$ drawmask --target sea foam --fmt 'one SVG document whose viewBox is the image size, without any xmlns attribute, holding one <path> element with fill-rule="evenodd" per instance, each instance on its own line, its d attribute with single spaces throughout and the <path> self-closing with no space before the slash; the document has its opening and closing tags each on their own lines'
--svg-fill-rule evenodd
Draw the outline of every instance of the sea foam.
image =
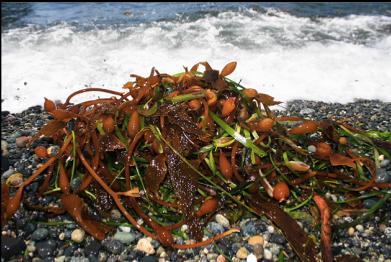
<svg viewBox="0 0 391 262">
<path fill-rule="evenodd" d="M 39 104 L 43 105 L 44 98 L 64 100 L 72 92 L 85 87 L 104 87 L 120 91 L 123 84 L 130 80 L 129 74 L 149 75 L 151 68 L 155 67 L 162 73 L 175 73 L 183 71 L 183 66 L 190 66 L 201 61 L 208 61 L 213 68 L 220 69 L 229 61 L 238 61 L 237 69 L 229 78 L 239 81 L 245 86 L 255 88 L 264 93 L 270 94 L 280 101 L 287 101 L 293 99 L 306 99 L 330 102 L 349 102 L 356 98 L 377 99 L 391 103 L 391 38 L 389 30 L 391 23 L 391 17 L 385 16 L 352 15 L 344 17 L 324 18 L 297 17 L 274 9 L 263 12 L 250 9 L 239 11 L 229 11 L 196 19 L 178 19 L 133 25 L 108 26 L 104 28 L 84 28 L 80 25 L 63 23 L 44 28 L 32 25 L 24 28 L 12 29 L 2 33 L 2 109 L 17 113 L 28 107 Z M 102 93 L 79 96 L 74 101 L 108 96 Z"/>
</svg>

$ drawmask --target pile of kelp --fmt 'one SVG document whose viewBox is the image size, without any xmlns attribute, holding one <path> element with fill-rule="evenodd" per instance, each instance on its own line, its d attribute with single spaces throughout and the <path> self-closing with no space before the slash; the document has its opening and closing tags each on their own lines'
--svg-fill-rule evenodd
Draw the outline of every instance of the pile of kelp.
<svg viewBox="0 0 391 262">
<path fill-rule="evenodd" d="M 92 219 L 88 211 L 88 206 L 96 209 L 104 219 L 113 208 L 118 208 L 126 220 L 144 234 L 166 246 L 179 249 L 200 247 L 239 231 L 235 228 L 205 240 L 202 230 L 217 212 L 226 209 L 235 210 L 231 221 L 236 222 L 241 213 L 267 217 L 279 228 L 302 261 L 315 261 L 319 259 L 316 245 L 321 244 L 322 261 L 332 261 L 331 238 L 331 219 L 333 214 L 359 214 L 355 221 L 364 219 L 377 210 L 390 196 L 391 183 L 377 183 L 376 172 L 380 157 L 390 158 L 391 150 L 390 137 L 384 139 L 375 132 L 363 132 L 345 124 L 328 120 L 316 121 L 290 116 L 276 117 L 269 107 L 280 103 L 270 96 L 244 86 L 225 77 L 234 71 L 237 62 L 228 63 L 221 71 L 215 70 L 205 61 L 177 75 L 161 74 L 154 67 L 148 77 L 131 75 L 135 80 L 125 84 L 123 93 L 101 88 L 88 88 L 72 93 L 62 105 L 46 99 L 43 107 L 54 117 L 32 140 L 50 137 L 59 148 L 56 153 L 41 146 L 34 148 L 36 155 L 47 160 L 26 180 L 8 181 L 2 185 L 1 218 L 2 226 L 17 210 L 21 202 L 28 208 L 59 214 L 68 213 L 83 229 L 100 241 L 114 228 L 106 223 Z M 22 197 L 24 189 L 40 176 L 45 176 L 38 191 L 42 195 L 55 195 L 59 202 L 45 207 L 32 204 Z M 294 218 L 312 216 L 321 233 L 321 243 L 308 236 Z M 73 97 L 85 92 L 101 92 L 109 94 L 110 98 L 101 98 L 75 104 L 71 102 Z M 184 223 L 189 226 L 189 239 L 185 244 L 175 244 L 174 237 Z M 380 200 L 370 210 L 363 208 L 363 200 L 375 196 Z M 328 202 L 324 196 L 328 193 L 337 196 L 337 202 Z M 200 66 L 205 67 L 203 72 L 197 71 Z M 137 223 L 142 218 L 143 224 Z"/>
</svg>

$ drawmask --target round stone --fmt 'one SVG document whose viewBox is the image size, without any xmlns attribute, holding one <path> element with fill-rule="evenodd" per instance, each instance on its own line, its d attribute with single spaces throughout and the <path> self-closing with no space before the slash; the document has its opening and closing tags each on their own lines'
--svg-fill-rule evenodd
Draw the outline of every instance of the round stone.
<svg viewBox="0 0 391 262">
<path fill-rule="evenodd" d="M 135 249 L 136 250 L 143 252 L 147 254 L 154 254 L 155 252 L 155 250 L 151 243 L 150 239 L 146 238 L 141 238 L 138 242 Z"/>
<path fill-rule="evenodd" d="M 313 153 L 317 152 L 316 151 L 316 147 L 313 145 L 309 145 L 307 148 L 308 152 Z"/>
<path fill-rule="evenodd" d="M 275 230 L 273 226 L 268 226 L 267 229 L 268 232 L 272 234 L 276 231 Z"/>
<path fill-rule="evenodd" d="M 257 262 L 257 260 L 256 256 L 252 253 L 250 253 L 247 257 L 246 262 Z"/>
<path fill-rule="evenodd" d="M 43 240 L 48 236 L 49 232 L 46 228 L 39 228 L 37 229 L 32 233 L 31 238 L 33 241 L 39 241 Z"/>
<path fill-rule="evenodd" d="M 135 235 L 131 233 L 121 232 L 116 232 L 114 236 L 113 235 L 113 239 L 117 240 L 124 244 L 131 244 L 134 240 L 135 242 L 136 237 Z"/>
<path fill-rule="evenodd" d="M 83 242 L 83 241 L 85 237 L 85 231 L 81 229 L 75 229 L 71 234 L 71 240 L 77 243 L 79 243 Z"/>
<path fill-rule="evenodd" d="M 263 247 L 264 243 L 264 238 L 260 235 L 254 235 L 256 236 L 251 236 L 248 240 L 248 244 L 253 245 L 253 246 L 256 245 L 262 245 Z"/>
<path fill-rule="evenodd" d="M 389 159 L 385 159 L 380 162 L 380 167 L 383 168 L 387 167 L 390 163 L 391 161 Z"/>
<path fill-rule="evenodd" d="M 348 234 L 349 236 L 353 236 L 355 232 L 355 229 L 352 227 L 351 226 L 348 230 Z"/>
<path fill-rule="evenodd" d="M 272 252 L 270 250 L 266 249 L 264 249 L 264 258 L 268 260 L 271 260 L 273 256 L 272 257 Z"/>
<path fill-rule="evenodd" d="M 248 251 L 245 247 L 241 247 L 236 253 L 236 257 L 240 259 L 246 259 L 248 255 Z"/>
<path fill-rule="evenodd" d="M 357 226 L 355 227 L 357 231 L 361 232 L 364 231 L 364 227 L 360 224 L 359 225 L 355 225 Z"/>
<path fill-rule="evenodd" d="M 229 220 L 224 216 L 220 214 L 217 214 L 215 218 L 216 222 L 223 226 L 223 227 L 228 228 L 230 225 Z"/>
</svg>

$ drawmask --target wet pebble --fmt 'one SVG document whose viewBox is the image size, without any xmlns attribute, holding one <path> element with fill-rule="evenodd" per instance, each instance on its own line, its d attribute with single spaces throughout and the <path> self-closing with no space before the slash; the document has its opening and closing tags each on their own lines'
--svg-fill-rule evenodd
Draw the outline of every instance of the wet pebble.
<svg viewBox="0 0 391 262">
<path fill-rule="evenodd" d="M 391 182 L 391 172 L 390 172 L 383 168 L 377 168 L 376 173 L 376 182 L 381 183 L 387 183 Z"/>
<path fill-rule="evenodd" d="M 230 225 L 229 220 L 224 216 L 220 214 L 217 214 L 215 218 L 216 222 L 223 226 L 223 227 L 228 228 Z"/>
<path fill-rule="evenodd" d="M 71 240 L 77 243 L 79 243 L 83 242 L 83 241 L 85 237 L 85 231 L 81 229 L 76 229 L 72 231 L 71 236 Z"/>
<path fill-rule="evenodd" d="M 56 250 L 57 245 L 55 241 L 51 240 L 46 240 L 48 241 L 38 242 L 37 242 L 35 246 L 39 256 L 42 258 L 48 257 L 53 255 Z"/>
<path fill-rule="evenodd" d="M 143 252 L 147 254 L 154 254 L 155 252 L 155 250 L 151 243 L 151 240 L 147 238 L 141 238 L 137 243 L 135 250 L 137 250 Z"/>
<path fill-rule="evenodd" d="M 268 249 L 264 249 L 264 258 L 268 260 L 271 260 L 273 256 L 271 251 Z"/>
<path fill-rule="evenodd" d="M 390 161 L 391 162 L 389 159 L 385 159 L 380 162 L 380 166 L 381 168 L 385 168 L 390 165 Z"/>
<path fill-rule="evenodd" d="M 119 254 L 124 250 L 124 246 L 120 241 L 113 239 L 108 241 L 104 243 L 104 245 L 107 251 L 111 252 L 110 253 L 118 255 Z"/>
<path fill-rule="evenodd" d="M 353 236 L 355 232 L 355 229 L 352 227 L 351 226 L 348 230 L 348 234 L 349 236 Z"/>
<path fill-rule="evenodd" d="M 40 241 L 46 239 L 49 233 L 48 229 L 44 228 L 40 228 L 36 229 L 33 233 L 32 232 L 31 239 L 35 241 Z"/>
<path fill-rule="evenodd" d="M 248 244 L 251 245 L 262 245 L 263 247 L 264 242 L 264 238 L 260 235 L 254 235 L 256 236 L 251 236 L 248 240 Z"/>
<path fill-rule="evenodd" d="M 136 238 L 135 234 L 123 232 L 116 232 L 114 236 L 113 235 L 113 239 L 117 240 L 124 244 L 130 244 L 135 241 Z"/>
<path fill-rule="evenodd" d="M 245 247 L 241 247 L 236 253 L 236 257 L 240 259 L 246 259 L 248 255 L 248 251 Z"/>
<path fill-rule="evenodd" d="M 216 222 L 212 222 L 214 221 L 210 222 L 209 222 L 207 226 L 207 229 L 211 232 L 215 234 L 219 234 L 224 232 L 224 229 L 222 225 Z"/>
<path fill-rule="evenodd" d="M 86 254 L 91 254 L 97 256 L 102 245 L 101 244 L 101 243 L 94 239 L 90 241 L 89 241 L 85 246 L 84 250 Z"/>
<path fill-rule="evenodd" d="M 247 262 L 257 262 L 257 257 L 252 253 L 251 253 L 247 256 L 246 261 Z"/>
<path fill-rule="evenodd" d="M 31 137 L 25 136 L 19 136 L 21 137 L 17 137 L 15 141 L 17 147 L 22 148 L 24 148 L 27 144 L 30 141 Z"/>
<path fill-rule="evenodd" d="M 363 225 L 359 224 L 360 225 L 356 225 L 356 227 L 355 227 L 357 231 L 361 232 L 365 230 L 364 229 Z"/>
<path fill-rule="evenodd" d="M 2 258 L 7 259 L 13 256 L 20 254 L 26 249 L 26 245 L 23 239 L 19 238 L 14 238 L 6 236 L 1 236 L 1 254 Z"/>
</svg>

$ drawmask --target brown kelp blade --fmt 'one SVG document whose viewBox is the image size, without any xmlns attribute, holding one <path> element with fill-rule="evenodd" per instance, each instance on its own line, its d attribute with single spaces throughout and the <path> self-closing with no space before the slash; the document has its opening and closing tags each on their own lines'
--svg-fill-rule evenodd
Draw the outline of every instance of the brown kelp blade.
<svg viewBox="0 0 391 262">
<path fill-rule="evenodd" d="M 79 196 L 72 194 L 63 194 L 61 197 L 61 201 L 63 205 L 66 210 L 76 221 L 81 227 L 95 238 L 99 240 L 103 240 L 108 232 L 109 232 L 111 228 L 104 224 L 97 221 L 91 219 L 87 217 L 84 202 Z"/>
<path fill-rule="evenodd" d="M 260 215 L 265 215 L 272 220 L 275 225 L 280 228 L 283 233 L 293 249 L 302 261 L 310 262 L 317 261 L 316 256 L 315 244 L 298 224 L 295 220 L 286 213 L 276 204 L 263 200 L 260 197 L 252 195 L 252 199 L 247 199 L 251 207 Z"/>
</svg>

